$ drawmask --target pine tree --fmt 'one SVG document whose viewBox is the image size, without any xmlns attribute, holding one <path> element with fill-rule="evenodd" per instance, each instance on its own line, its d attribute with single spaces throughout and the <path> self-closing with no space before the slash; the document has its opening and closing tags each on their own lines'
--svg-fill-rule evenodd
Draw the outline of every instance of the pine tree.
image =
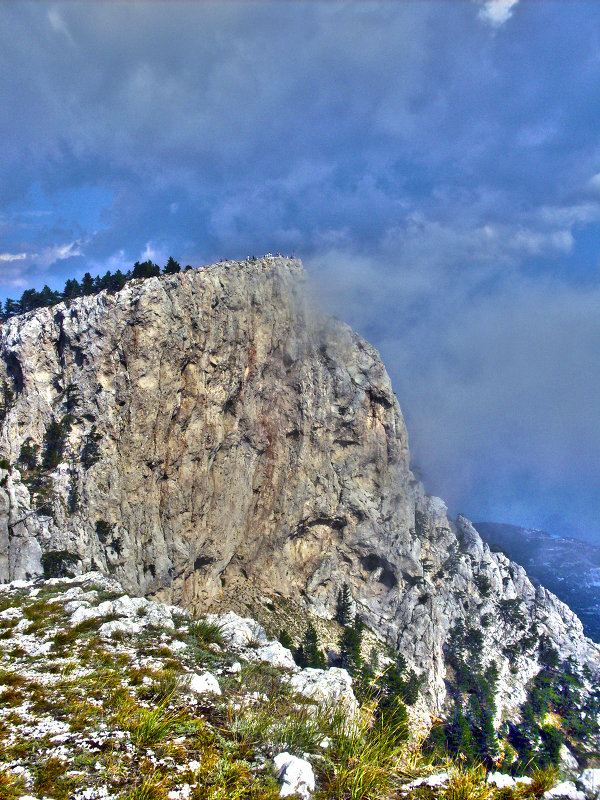
<svg viewBox="0 0 600 800">
<path fill-rule="evenodd" d="M 94 285 L 94 280 L 89 272 L 86 272 L 83 277 L 81 283 L 81 293 L 85 296 L 89 295 L 94 294 L 95 290 Z"/>
<path fill-rule="evenodd" d="M 163 270 L 163 274 L 176 274 L 180 272 L 181 268 L 180 264 L 171 257 L 169 257 L 168 261 Z"/>
<path fill-rule="evenodd" d="M 356 674 L 360 668 L 362 661 L 361 651 L 364 627 L 364 624 L 358 615 L 356 615 L 353 626 L 345 628 L 340 641 L 340 658 L 343 666 L 352 674 Z"/>
<path fill-rule="evenodd" d="M 294 657 L 298 665 L 302 667 L 309 667 L 321 669 L 325 669 L 327 665 L 325 656 L 319 647 L 318 636 L 313 624 L 309 623 L 302 641 L 294 653 Z"/>
<path fill-rule="evenodd" d="M 352 620 L 352 596 L 348 586 L 345 582 L 340 590 L 339 590 L 337 599 L 336 620 L 345 627 L 351 624 Z"/>
</svg>

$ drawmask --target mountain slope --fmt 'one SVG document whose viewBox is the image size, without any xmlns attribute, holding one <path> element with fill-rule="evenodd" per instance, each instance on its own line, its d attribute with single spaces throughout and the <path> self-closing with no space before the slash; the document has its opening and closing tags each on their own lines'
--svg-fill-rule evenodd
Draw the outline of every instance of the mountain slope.
<svg viewBox="0 0 600 800">
<path fill-rule="evenodd" d="M 481 663 L 498 663 L 500 710 L 514 708 L 526 698 L 525 683 L 539 670 L 536 647 L 540 636 L 547 635 L 564 658 L 571 656 L 599 672 L 599 650 L 585 637 L 579 619 L 549 592 L 531 583 L 522 567 L 489 550 L 466 518 L 449 521 L 443 501 L 428 496 L 410 472 L 406 429 L 388 377 L 376 351 L 341 322 L 322 316 L 306 301 L 303 269 L 298 261 L 268 258 L 252 262 L 220 264 L 176 275 L 130 282 L 119 294 L 88 297 L 11 319 L 1 330 L 0 379 L 7 388 L 0 439 L 1 454 L 10 462 L 0 474 L 0 579 L 98 569 L 120 581 L 129 593 L 151 595 L 192 609 L 209 610 L 226 603 L 251 604 L 263 596 L 289 599 L 319 615 L 332 615 L 342 583 L 349 585 L 356 608 L 371 628 L 400 652 L 422 677 L 425 705 L 436 713 L 445 705 L 447 671 L 445 645 L 458 621 L 481 636 Z"/>
<path fill-rule="evenodd" d="M 600 547 L 575 539 L 548 534 L 544 531 L 497 523 L 476 523 L 475 527 L 493 549 L 501 548 L 515 561 L 523 565 L 530 576 L 538 581 L 555 594 L 577 614 L 583 623 L 585 633 L 596 642 L 600 642 Z"/>
</svg>

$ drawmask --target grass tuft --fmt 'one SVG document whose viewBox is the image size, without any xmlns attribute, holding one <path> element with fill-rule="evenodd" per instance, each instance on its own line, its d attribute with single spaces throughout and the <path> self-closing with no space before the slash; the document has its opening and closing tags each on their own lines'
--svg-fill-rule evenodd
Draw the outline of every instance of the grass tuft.
<svg viewBox="0 0 600 800">
<path fill-rule="evenodd" d="M 130 733 L 133 744 L 142 747 L 151 745 L 162 741 L 183 721 L 184 716 L 181 710 L 168 708 L 162 703 L 153 708 L 136 707 L 132 710 L 124 709 L 116 718 L 116 722 Z"/>
<path fill-rule="evenodd" d="M 192 622 L 189 626 L 189 632 L 198 643 L 203 644 L 215 644 L 222 646 L 224 642 L 222 626 L 215 622 L 210 622 L 204 619 L 199 619 Z"/>
</svg>

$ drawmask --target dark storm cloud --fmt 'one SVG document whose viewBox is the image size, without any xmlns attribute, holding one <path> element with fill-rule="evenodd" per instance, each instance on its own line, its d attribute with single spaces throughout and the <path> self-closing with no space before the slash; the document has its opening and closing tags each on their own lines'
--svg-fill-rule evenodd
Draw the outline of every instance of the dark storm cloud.
<svg viewBox="0 0 600 800">
<path fill-rule="evenodd" d="M 185 264 L 276 250 L 303 254 L 326 301 L 382 348 L 409 421 L 415 452 L 434 489 L 472 514 L 543 521 L 544 514 L 589 528 L 598 511 L 600 432 L 591 410 L 598 396 L 596 352 L 600 214 L 599 71 L 598 18 L 591 3 L 540 4 L 490 0 L 484 3 L 93 3 L 6 3 L 0 6 L 0 73 L 2 77 L 0 192 L 0 291 L 15 296 L 28 284 L 60 283 L 73 274 L 126 267 L 142 256 L 162 261 L 171 253 Z"/>
</svg>

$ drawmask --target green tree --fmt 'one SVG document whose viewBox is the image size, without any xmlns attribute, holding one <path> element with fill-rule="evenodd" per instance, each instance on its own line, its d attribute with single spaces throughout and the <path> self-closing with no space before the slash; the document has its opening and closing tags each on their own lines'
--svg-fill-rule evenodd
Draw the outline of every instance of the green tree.
<svg viewBox="0 0 600 800">
<path fill-rule="evenodd" d="M 352 623 L 352 598 L 350 590 L 347 584 L 345 582 L 337 595 L 336 619 L 341 625 L 346 626 Z"/>
<path fill-rule="evenodd" d="M 298 665 L 302 667 L 309 667 L 321 669 L 325 669 L 327 665 L 326 657 L 319 647 L 318 635 L 312 623 L 309 623 L 302 641 L 294 653 L 294 657 Z"/>
<path fill-rule="evenodd" d="M 357 673 L 361 666 L 362 662 L 361 650 L 364 630 L 364 624 L 357 614 L 352 625 L 345 628 L 340 640 L 340 658 L 342 665 L 353 675 Z"/>
<path fill-rule="evenodd" d="M 73 418 L 67 413 L 60 422 L 53 419 L 46 430 L 43 442 L 44 449 L 42 459 L 42 466 L 44 470 L 51 471 L 55 469 L 61 461 L 64 453 L 68 434 L 70 431 Z"/>
<path fill-rule="evenodd" d="M 95 291 L 94 280 L 89 272 L 86 272 L 83 277 L 81 283 L 81 293 L 85 296 L 89 295 L 94 294 Z"/>
<path fill-rule="evenodd" d="M 163 274 L 175 274 L 180 272 L 181 268 L 180 264 L 171 257 L 169 257 L 168 261 L 163 270 Z"/>
<path fill-rule="evenodd" d="M 21 447 L 18 462 L 25 470 L 32 471 L 37 467 L 38 463 L 39 446 L 34 443 L 32 438 L 28 437 L 22 444 Z"/>
<path fill-rule="evenodd" d="M 150 259 L 141 263 L 139 261 L 134 264 L 132 278 L 139 278 L 146 279 L 160 275 L 160 267 L 152 262 Z"/>
</svg>

